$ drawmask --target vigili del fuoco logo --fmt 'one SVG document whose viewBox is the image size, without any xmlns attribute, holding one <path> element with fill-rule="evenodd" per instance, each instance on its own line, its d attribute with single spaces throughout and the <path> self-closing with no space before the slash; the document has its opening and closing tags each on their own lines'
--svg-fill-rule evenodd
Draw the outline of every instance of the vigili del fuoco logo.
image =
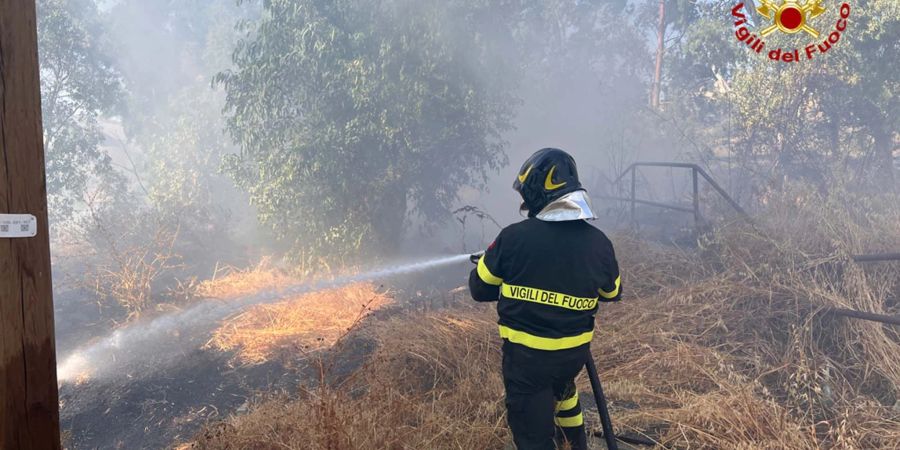
<svg viewBox="0 0 900 450">
<path fill-rule="evenodd" d="M 828 10 L 823 4 L 823 0 L 807 0 L 802 3 L 795 0 L 759 0 L 755 9 L 764 21 L 757 35 L 749 29 L 743 1 L 737 4 L 731 9 L 731 14 L 734 19 L 735 36 L 738 41 L 745 44 L 758 53 L 766 53 L 769 59 L 786 63 L 796 63 L 812 59 L 819 54 L 825 54 L 837 44 L 847 28 L 851 7 L 849 3 L 841 3 L 839 7 L 839 16 L 835 23 L 822 23 L 826 20 L 820 17 Z M 772 48 L 767 51 L 765 38 L 776 31 L 791 35 L 800 33 L 808 39 L 803 47 L 791 48 Z"/>
</svg>

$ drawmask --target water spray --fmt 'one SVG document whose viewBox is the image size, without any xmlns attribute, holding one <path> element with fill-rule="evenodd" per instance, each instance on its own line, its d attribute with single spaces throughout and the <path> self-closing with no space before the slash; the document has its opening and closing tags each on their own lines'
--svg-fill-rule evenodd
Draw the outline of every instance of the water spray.
<svg viewBox="0 0 900 450">
<path fill-rule="evenodd" d="M 284 289 L 267 291 L 241 298 L 226 300 L 207 299 L 182 311 L 174 312 L 116 330 L 98 341 L 76 350 L 63 359 L 57 369 L 59 383 L 73 382 L 85 373 L 93 379 L 121 375 L 140 364 L 144 374 L 171 365 L 199 348 L 199 345 L 185 345 L 201 339 L 216 323 L 249 306 L 272 303 L 297 295 L 338 287 L 362 281 L 368 281 L 417 272 L 467 261 L 472 255 L 461 254 L 450 256 L 441 256 L 388 266 L 353 275 L 344 276 L 316 282 L 295 284 Z"/>
</svg>

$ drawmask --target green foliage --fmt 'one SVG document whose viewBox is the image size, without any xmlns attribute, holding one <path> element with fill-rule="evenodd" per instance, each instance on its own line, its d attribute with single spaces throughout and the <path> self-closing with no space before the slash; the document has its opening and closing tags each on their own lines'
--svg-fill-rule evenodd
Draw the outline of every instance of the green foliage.
<svg viewBox="0 0 900 450">
<path fill-rule="evenodd" d="M 167 114 L 157 123 L 140 123 L 146 131 L 139 136 L 146 158 L 144 169 L 147 200 L 158 216 L 167 220 L 172 228 L 180 228 L 181 250 L 186 253 L 199 254 L 216 253 L 224 249 L 215 247 L 226 242 L 230 229 L 231 207 L 245 199 L 238 195 L 229 181 L 218 172 L 223 156 L 233 147 L 226 134 L 222 132 L 221 99 L 209 92 L 201 90 L 202 94 L 183 92 L 179 95 L 173 95 L 166 110 Z M 184 245 L 193 245 L 200 248 L 186 249 Z"/>
<path fill-rule="evenodd" d="M 110 158 L 100 147 L 103 138 L 99 118 L 102 113 L 114 113 L 120 104 L 122 93 L 121 81 L 103 47 L 103 30 L 100 23 L 98 10 L 92 0 L 37 0 L 38 36 L 47 185 L 51 217 L 54 222 L 66 219 L 72 214 L 76 203 L 82 201 L 91 183 L 117 181 Z"/>
<path fill-rule="evenodd" d="M 226 169 L 249 193 L 262 221 L 298 256 L 351 255 L 360 250 L 390 247 L 399 240 L 409 212 L 431 223 L 446 218 L 461 185 L 482 185 L 489 171 L 506 163 L 501 133 L 509 128 L 513 101 L 508 83 L 480 67 L 499 56 L 484 35 L 477 8 L 467 8 L 466 2 L 341 0 L 263 1 L 264 13 L 254 32 L 238 44 L 234 55 L 236 70 L 223 73 L 217 79 L 226 87 L 229 128 L 242 153 L 226 160 Z"/>
<path fill-rule="evenodd" d="M 734 37 L 731 27 L 723 25 L 723 18 L 730 17 L 730 10 L 733 5 L 729 2 L 714 2 L 697 11 L 693 20 L 682 25 L 680 39 L 673 45 L 666 63 L 666 72 L 670 80 L 670 94 L 676 96 L 686 92 L 694 93 L 716 81 L 716 75 L 729 78 L 737 68 L 745 64 L 750 54 L 747 49 L 734 45 Z"/>
<path fill-rule="evenodd" d="M 889 12 L 890 8 L 873 8 L 877 2 L 854 2 L 848 27 L 840 41 L 825 54 L 817 54 L 814 59 L 792 64 L 776 63 L 759 54 L 744 71 L 734 77 L 730 101 L 736 108 L 740 147 L 745 155 L 770 156 L 775 173 L 782 177 L 804 178 L 825 189 L 835 176 L 856 183 L 890 187 L 893 183 L 891 134 L 897 130 L 898 82 L 893 64 L 899 56 L 896 44 L 900 17 L 878 12 Z M 810 39 L 774 34 L 767 42 L 769 50 L 776 48 L 803 48 Z M 831 32 L 839 14 L 839 6 L 833 5 L 818 21 L 824 38 Z M 869 31 L 875 29 L 893 30 L 892 37 Z"/>
<path fill-rule="evenodd" d="M 870 189 L 882 190 L 897 186 L 892 153 L 896 147 L 900 85 L 894 66 L 899 59 L 900 13 L 895 2 L 878 0 L 853 2 L 849 25 L 839 41 L 825 54 L 817 53 L 812 60 L 805 59 L 804 47 L 812 43 L 820 43 L 833 29 L 839 13 L 839 3 L 828 4 L 825 14 L 815 20 L 822 35 L 814 40 L 805 33 L 790 35 L 776 32 L 767 36 L 765 52 L 757 54 L 734 39 L 733 28 L 722 24 L 736 3 L 725 0 L 710 3 L 671 52 L 669 94 L 673 101 L 668 114 L 679 119 L 686 130 L 705 144 L 694 149 L 705 160 L 726 157 L 745 174 L 728 173 L 738 178 L 736 185 L 752 186 L 757 195 L 782 187 L 786 179 L 803 179 L 826 191 L 838 181 Z M 799 49 L 802 60 L 799 64 L 771 61 L 766 54 L 776 48 Z M 745 5 L 745 12 L 761 24 L 761 19 Z"/>
<path fill-rule="evenodd" d="M 255 8 L 241 8 L 236 3 L 213 0 L 166 0 L 150 2 L 139 0 L 120 0 L 110 9 L 105 21 L 116 44 L 117 61 L 128 84 L 127 109 L 121 121 L 127 138 L 120 149 L 130 157 L 129 171 L 134 175 L 135 191 L 143 195 L 139 206 L 146 210 L 144 214 L 170 231 L 179 230 L 175 250 L 191 259 L 189 263 L 203 266 L 234 257 L 236 224 L 235 217 L 251 216 L 246 199 L 220 171 L 222 156 L 235 150 L 226 132 L 222 112 L 224 95 L 210 86 L 212 75 L 231 65 L 230 54 L 238 35 L 233 24 L 254 14 Z"/>
</svg>

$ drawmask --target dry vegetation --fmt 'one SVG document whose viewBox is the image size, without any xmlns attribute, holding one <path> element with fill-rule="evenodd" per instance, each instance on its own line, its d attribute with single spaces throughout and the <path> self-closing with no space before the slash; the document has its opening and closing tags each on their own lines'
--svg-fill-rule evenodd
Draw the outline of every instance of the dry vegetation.
<svg viewBox="0 0 900 450">
<path fill-rule="evenodd" d="M 900 204 L 895 197 L 876 205 L 868 197 L 839 202 L 798 190 L 772 204 L 757 226 L 731 225 L 711 233 L 699 249 L 683 250 L 651 244 L 625 235 L 615 237 L 628 291 L 626 301 L 601 309 L 593 347 L 611 404 L 614 423 L 619 430 L 647 434 L 663 448 L 728 449 L 900 448 L 900 328 L 825 314 L 826 307 L 845 307 L 879 313 L 900 314 L 900 263 L 853 264 L 848 255 L 900 249 Z M 402 314 L 383 321 L 371 321 L 357 331 L 379 343 L 365 365 L 347 378 L 325 378 L 315 387 L 303 388 L 299 396 L 263 401 L 248 413 L 208 427 L 193 446 L 205 449 L 244 449 L 503 448 L 509 440 L 505 425 L 495 314 L 489 306 L 471 305 L 461 299 L 458 307 L 425 314 Z M 341 358 L 341 348 L 336 348 L 328 358 Z M 589 385 L 581 379 L 581 392 L 589 393 Z"/>
<path fill-rule="evenodd" d="M 371 312 L 391 304 L 392 300 L 388 294 L 379 291 L 373 283 L 361 282 L 340 287 L 295 295 L 274 303 L 257 305 L 228 318 L 215 330 L 206 347 L 217 350 L 234 352 L 234 364 L 256 364 L 276 360 L 287 363 L 333 345 Z M 270 260 L 265 259 L 252 268 L 244 270 L 226 268 L 212 279 L 199 284 L 197 288 L 197 296 L 227 300 L 258 294 L 263 291 L 282 291 L 301 282 L 285 270 L 274 267 Z"/>
<path fill-rule="evenodd" d="M 275 267 L 270 259 L 263 259 L 253 268 L 242 270 L 231 267 L 216 270 L 212 279 L 201 282 L 197 287 L 196 295 L 201 297 L 227 299 L 256 294 L 262 290 L 281 290 L 299 281 L 285 271 Z"/>
<path fill-rule="evenodd" d="M 255 364 L 273 360 L 288 362 L 300 356 L 331 346 L 369 313 L 391 303 L 391 299 L 384 293 L 377 292 L 372 283 L 356 283 L 347 286 L 304 294 L 275 303 L 258 305 L 224 321 L 214 333 L 207 346 L 218 350 L 235 351 L 235 362 L 242 364 Z"/>
<path fill-rule="evenodd" d="M 368 325 L 363 332 L 379 337 L 379 346 L 366 364 L 348 377 L 315 387 L 302 388 L 298 399 L 279 398 L 260 403 L 251 413 L 232 421 L 219 423 L 206 429 L 195 446 L 199 448 L 259 449 L 292 448 L 365 449 L 388 448 L 497 448 L 507 439 L 502 399 L 502 383 L 498 372 L 499 356 L 494 320 L 485 308 L 477 310 L 465 308 L 448 315 L 429 314 L 404 315 Z M 331 361 L 323 361 L 327 367 Z"/>
<path fill-rule="evenodd" d="M 101 262 L 94 270 L 87 273 L 85 283 L 102 301 L 115 302 L 126 312 L 126 320 L 131 321 L 136 319 L 144 312 L 154 306 L 160 307 L 158 300 L 160 279 L 177 269 L 182 269 L 181 257 L 175 250 L 179 232 L 160 225 L 156 226 L 138 243 L 128 244 L 129 236 L 121 236 L 109 231 L 96 216 L 92 215 L 97 227 L 93 232 L 105 247 L 104 252 L 109 256 L 108 260 Z"/>
</svg>

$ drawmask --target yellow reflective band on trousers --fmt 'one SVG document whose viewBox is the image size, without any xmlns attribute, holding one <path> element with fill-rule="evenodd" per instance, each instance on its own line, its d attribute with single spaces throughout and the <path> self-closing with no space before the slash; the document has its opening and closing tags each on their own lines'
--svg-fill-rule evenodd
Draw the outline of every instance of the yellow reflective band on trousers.
<svg viewBox="0 0 900 450">
<path fill-rule="evenodd" d="M 575 297 L 560 293 L 522 286 L 510 285 L 503 283 L 501 292 L 503 296 L 510 299 L 521 300 L 541 304 L 560 307 L 572 310 L 584 311 L 593 309 L 597 304 L 599 298 L 585 298 Z"/>
<path fill-rule="evenodd" d="M 558 338 L 551 338 L 536 336 L 525 332 L 512 329 L 503 325 L 499 325 L 499 333 L 501 337 L 506 339 L 511 342 L 535 349 L 542 350 L 560 350 L 572 348 L 585 344 L 591 341 L 593 333 L 592 331 L 587 332 L 574 336 Z"/>
<path fill-rule="evenodd" d="M 487 267 L 484 262 L 484 255 L 482 255 L 478 262 L 477 267 L 477 273 L 482 281 L 490 285 L 498 286 L 502 284 L 502 279 L 493 275 Z"/>
<path fill-rule="evenodd" d="M 578 415 L 571 417 L 558 417 L 554 418 L 556 425 L 563 427 L 569 428 L 574 427 L 578 427 L 583 425 L 583 414 L 579 413 Z"/>
<path fill-rule="evenodd" d="M 599 293 L 603 298 L 608 299 L 613 299 L 618 295 L 620 287 L 621 280 L 620 276 L 616 278 L 614 283 L 614 287 L 613 291 L 608 293 L 600 289 Z"/>
<path fill-rule="evenodd" d="M 574 408 L 578 405 L 578 393 L 576 392 L 573 396 L 569 398 L 562 401 L 558 401 L 556 404 L 556 412 L 566 411 L 570 410 Z"/>
</svg>

